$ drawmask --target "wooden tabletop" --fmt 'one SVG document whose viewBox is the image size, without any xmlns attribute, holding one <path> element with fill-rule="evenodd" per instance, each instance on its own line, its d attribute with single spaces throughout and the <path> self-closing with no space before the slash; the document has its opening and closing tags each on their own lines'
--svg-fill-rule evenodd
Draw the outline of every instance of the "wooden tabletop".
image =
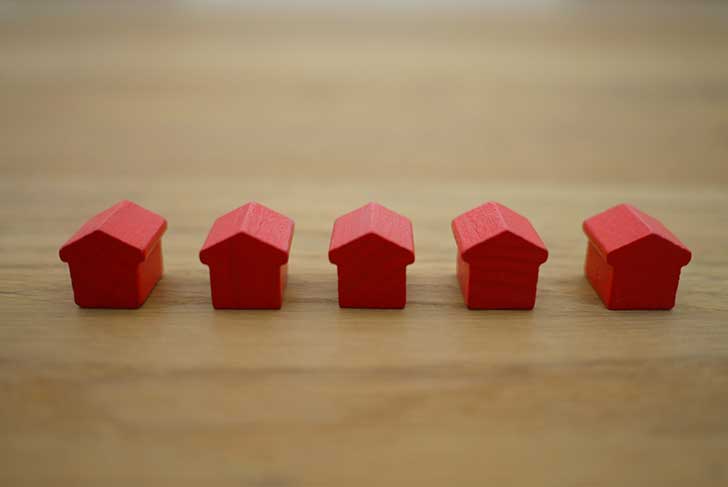
<svg viewBox="0 0 728 487">
<path fill-rule="evenodd" d="M 728 17 L 718 4 L 705 9 L 626 12 L 615 9 L 449 14 L 326 14 L 164 9 L 155 11 L 4 9 L 0 20 L 0 485 L 191 485 L 312 486 L 433 485 L 675 486 L 728 485 Z M 583 276 L 584 219 L 619 202 L 630 202 L 662 220 L 693 251 L 693 260 L 683 271 L 675 309 L 668 312 L 607 312 Z M 73 302 L 68 272 L 57 249 L 88 217 L 125 197 L 167 217 L 169 229 L 164 239 L 165 275 L 142 309 L 131 311 L 77 309 Z M 457 286 L 451 219 L 488 199 L 498 201 L 529 217 L 549 248 L 534 311 L 467 311 Z M 257 200 L 296 220 L 288 286 L 281 311 L 213 311 L 207 273 L 196 256 L 215 217 L 250 200 Z M 413 219 L 417 260 L 408 270 L 408 307 L 402 311 L 344 310 L 337 307 L 335 269 L 326 258 L 333 218 L 368 201 L 377 201 Z"/>
</svg>

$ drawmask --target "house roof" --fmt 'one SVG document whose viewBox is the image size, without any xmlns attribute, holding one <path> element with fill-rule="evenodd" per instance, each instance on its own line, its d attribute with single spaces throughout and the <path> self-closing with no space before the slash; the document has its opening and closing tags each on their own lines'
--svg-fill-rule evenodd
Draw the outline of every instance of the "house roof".
<svg viewBox="0 0 728 487">
<path fill-rule="evenodd" d="M 616 263 L 631 256 L 640 259 L 670 256 L 674 257 L 679 265 L 686 265 L 691 260 L 691 252 L 682 242 L 659 221 L 653 217 L 628 204 L 620 204 L 596 215 L 584 221 L 583 229 L 590 240 L 609 263 Z"/>
<path fill-rule="evenodd" d="M 101 237 L 100 242 L 106 240 L 119 243 L 127 250 L 132 258 L 139 261 L 143 261 L 167 229 L 167 222 L 163 217 L 127 200 L 122 200 L 111 207 L 94 216 L 83 225 L 60 249 L 60 259 L 67 263 L 77 253 L 84 253 L 81 243 L 90 237 L 96 236 Z"/>
<path fill-rule="evenodd" d="M 333 264 L 380 263 L 384 261 L 398 265 L 407 265 L 414 262 L 414 245 L 412 225 L 409 219 L 381 205 L 372 202 L 365 205 L 336 219 L 332 232 L 329 250 L 329 259 Z"/>
<path fill-rule="evenodd" d="M 294 224 L 293 220 L 256 202 L 250 202 L 219 217 L 214 223 L 200 252 L 200 258 L 203 263 L 207 263 L 217 253 L 229 252 L 231 248 L 227 245 L 242 238 L 248 246 L 245 250 L 254 251 L 258 249 L 267 254 L 274 263 L 281 265 L 285 264 L 288 260 L 293 236 Z M 260 259 L 266 255 L 256 255 Z"/>
<path fill-rule="evenodd" d="M 452 229 L 459 251 L 466 262 L 472 262 L 493 257 L 535 261 L 540 263 L 545 262 L 548 256 L 548 252 L 544 243 L 528 219 L 505 206 L 496 202 L 488 202 L 458 216 L 452 222 Z"/>
</svg>

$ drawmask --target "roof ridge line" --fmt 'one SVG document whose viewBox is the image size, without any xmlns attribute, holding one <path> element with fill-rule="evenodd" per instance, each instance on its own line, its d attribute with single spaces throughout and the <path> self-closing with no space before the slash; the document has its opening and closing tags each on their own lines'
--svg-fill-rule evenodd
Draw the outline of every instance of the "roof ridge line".
<svg viewBox="0 0 728 487">
<path fill-rule="evenodd" d="M 249 234 L 245 230 L 246 225 L 251 211 L 251 206 L 255 203 L 250 201 L 238 208 L 239 215 L 236 223 L 237 233 L 228 237 L 230 238 L 237 234 L 242 233 Z"/>
<path fill-rule="evenodd" d="M 280 252 L 287 253 L 287 251 L 269 242 L 264 239 L 260 238 L 259 234 L 264 222 L 264 218 L 257 218 L 254 229 L 247 229 L 246 226 L 248 226 L 254 212 L 254 208 L 258 207 L 265 211 L 281 216 L 291 221 L 293 221 L 286 216 L 279 213 L 256 201 L 250 201 L 242 206 L 246 207 L 238 229 L 238 233 L 229 237 L 232 238 L 241 234 L 260 243 L 268 246 Z M 293 233 L 291 231 L 291 239 Z"/>
<path fill-rule="evenodd" d="M 377 204 L 375 202 L 371 201 L 366 205 L 369 216 L 368 214 L 369 224 L 369 232 L 371 233 L 377 233 L 375 232 L 374 232 L 375 224 L 375 212 Z"/>
<path fill-rule="evenodd" d="M 641 212 L 637 208 L 630 204 L 625 203 L 622 205 L 626 206 L 629 212 L 638 219 L 641 224 L 648 230 L 648 234 L 657 234 L 653 227 L 640 215 Z"/>
<path fill-rule="evenodd" d="M 503 205 L 500 204 L 494 201 L 489 202 L 496 208 L 499 219 L 502 224 L 503 230 L 506 230 L 511 231 L 512 234 L 511 228 L 507 223 L 502 211 Z"/>
<path fill-rule="evenodd" d="M 103 231 L 102 227 L 107 223 L 115 216 L 116 216 L 121 209 L 128 206 L 133 203 L 129 200 L 123 199 L 112 206 L 108 215 L 101 221 L 97 224 L 93 231 L 100 231 L 108 235 L 108 233 Z"/>
</svg>

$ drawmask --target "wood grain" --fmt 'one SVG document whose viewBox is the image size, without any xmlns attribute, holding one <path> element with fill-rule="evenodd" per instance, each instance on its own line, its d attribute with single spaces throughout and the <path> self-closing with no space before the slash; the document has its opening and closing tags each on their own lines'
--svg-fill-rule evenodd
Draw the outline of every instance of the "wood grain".
<svg viewBox="0 0 728 487">
<path fill-rule="evenodd" d="M 721 8 L 678 14 L 656 10 L 647 15 L 585 9 L 544 14 L 414 15 L 265 14 L 186 11 L 6 11 L 0 22 L 0 482 L 4 485 L 468 485 L 725 485 L 728 480 L 728 191 L 728 32 Z M 60 245 L 89 216 L 125 197 L 167 217 L 166 274 L 142 309 L 135 311 L 83 310 L 73 304 L 68 272 L 56 254 Z M 694 259 L 685 269 L 673 312 L 608 312 L 582 275 L 586 241 L 580 227 L 584 218 L 624 200 L 659 218 L 693 250 Z M 455 277 L 455 246 L 449 227 L 452 217 L 487 200 L 497 200 L 529 217 L 549 248 L 549 260 L 542 266 L 536 308 L 531 312 L 465 310 Z M 213 311 L 206 269 L 196 256 L 215 217 L 249 200 L 258 200 L 296 220 L 285 303 L 280 311 Z M 338 309 L 335 268 L 325 258 L 334 217 L 373 199 L 413 220 L 417 261 L 408 270 L 409 307 L 401 311 Z"/>
</svg>

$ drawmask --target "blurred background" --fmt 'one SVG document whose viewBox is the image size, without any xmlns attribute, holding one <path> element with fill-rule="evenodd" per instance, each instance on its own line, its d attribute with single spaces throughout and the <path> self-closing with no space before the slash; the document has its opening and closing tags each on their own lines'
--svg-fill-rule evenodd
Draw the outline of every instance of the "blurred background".
<svg viewBox="0 0 728 487">
<path fill-rule="evenodd" d="M 556 183 L 724 185 L 728 182 L 728 1 L 609 2 L 564 0 L 488 1 L 405 0 L 373 2 L 350 0 L 201 0 L 130 2 L 5 0 L 0 3 L 0 158 L 1 171 L 32 179 L 41 166 L 44 176 L 103 175 L 122 181 L 139 176 L 162 178 L 256 178 L 291 184 L 302 179 L 370 179 L 383 182 L 395 178 L 453 179 L 544 184 Z"/>
</svg>

